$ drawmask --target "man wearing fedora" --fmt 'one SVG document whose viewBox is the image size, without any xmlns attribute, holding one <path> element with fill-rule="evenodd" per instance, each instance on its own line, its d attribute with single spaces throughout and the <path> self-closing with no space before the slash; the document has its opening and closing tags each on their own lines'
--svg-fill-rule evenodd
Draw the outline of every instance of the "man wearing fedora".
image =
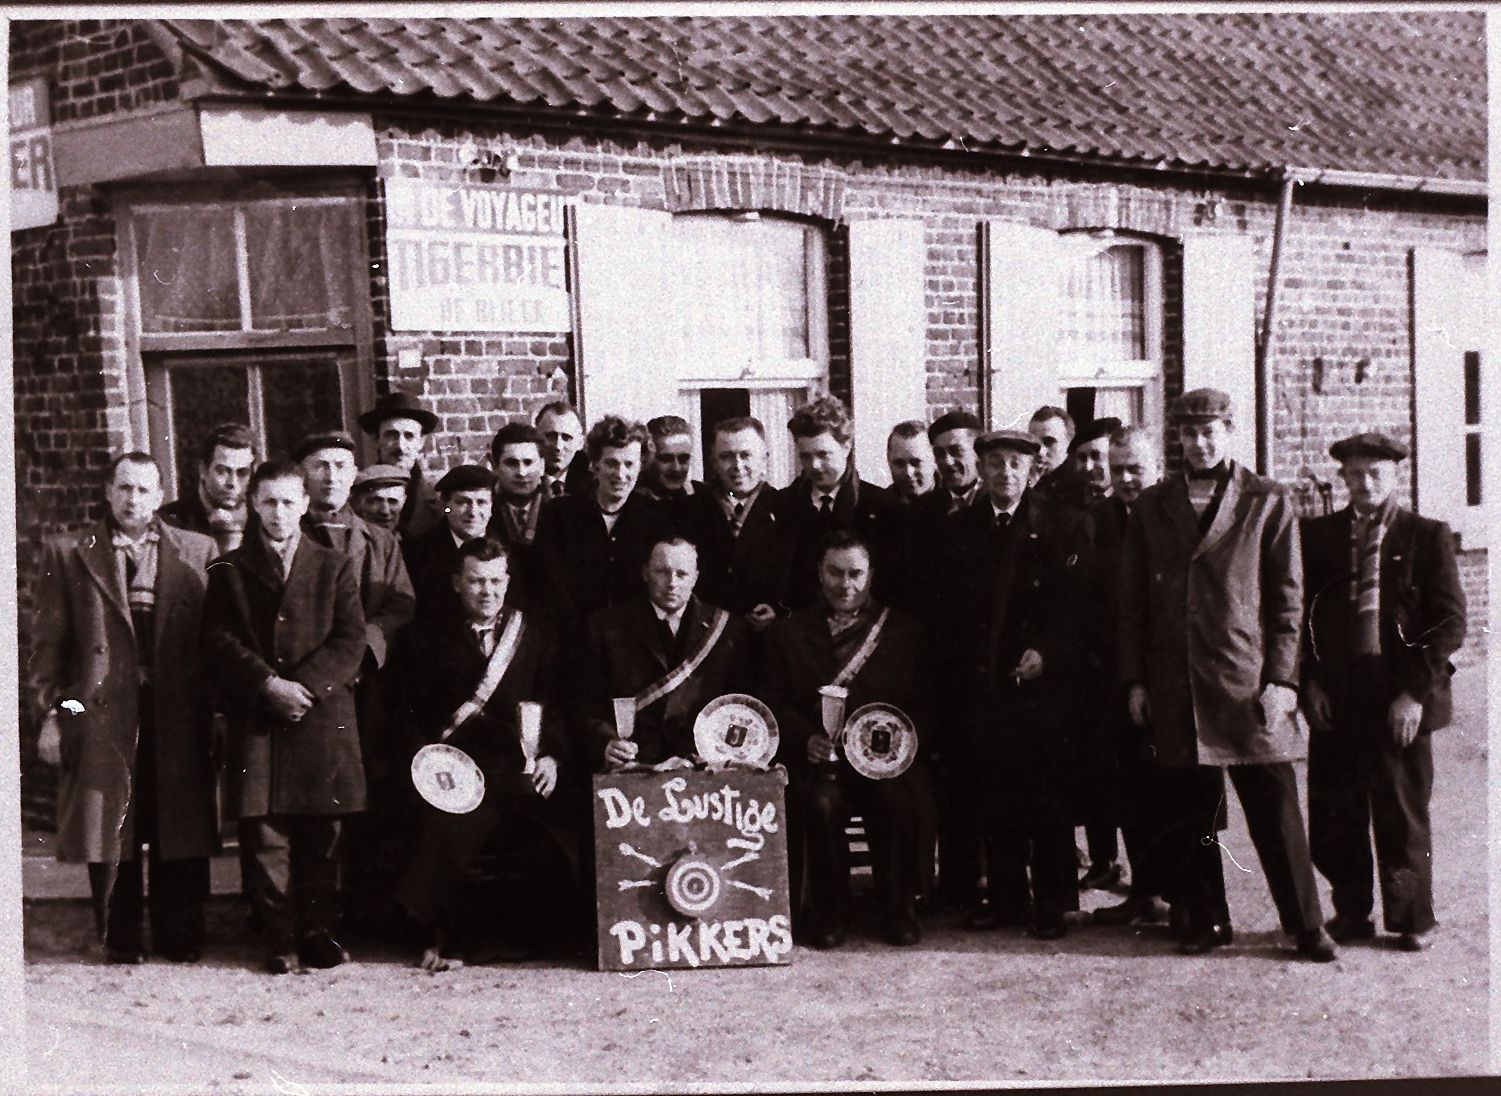
<svg viewBox="0 0 1501 1096">
<path fill-rule="evenodd" d="M 439 420 L 419 399 L 409 393 L 394 391 L 378 398 L 373 408 L 363 413 L 358 419 L 361 430 L 375 438 L 378 463 L 397 467 L 407 474 L 407 492 L 398 530 L 403 539 L 418 537 L 441 522 L 435 490 L 425 479 L 420 458 L 427 436 L 437 428 Z"/>
<path fill-rule="evenodd" d="M 1205 794 L 1199 770 L 1225 767 L 1238 796 L 1284 931 L 1295 938 L 1298 955 L 1314 961 L 1331 962 L 1337 955 L 1324 929 L 1292 763 L 1306 755 L 1306 742 L 1297 715 L 1298 658 L 1303 606 L 1299 536 L 1292 503 L 1278 483 L 1251 472 L 1224 456 L 1233 419 L 1226 393 L 1205 388 L 1184 393 L 1169 408 L 1186 467 L 1141 494 L 1126 532 L 1121 579 L 1119 669 L 1133 723 L 1148 729 L 1149 749 L 1165 788 L 1181 778 L 1170 837 L 1176 877 L 1173 898 L 1187 920 L 1182 952 L 1199 955 L 1232 941 L 1220 845 L 1214 834 L 1221 798 Z"/>
<path fill-rule="evenodd" d="M 1466 637 L 1466 602 L 1457 571 L 1452 531 L 1442 522 L 1421 517 L 1397 505 L 1394 490 L 1406 447 L 1382 433 L 1359 433 L 1336 442 L 1330 450 L 1349 493 L 1349 506 L 1335 513 L 1305 521 L 1302 527 L 1307 606 L 1301 701 L 1312 728 L 1309 763 L 1310 842 L 1315 866 L 1331 882 L 1334 916 L 1326 927 L 1337 942 L 1374 938 L 1372 833 L 1386 928 L 1403 951 L 1424 951 L 1434 931 L 1429 803 L 1434 776 L 1430 734 L 1451 721 L 1451 659 Z"/>
</svg>

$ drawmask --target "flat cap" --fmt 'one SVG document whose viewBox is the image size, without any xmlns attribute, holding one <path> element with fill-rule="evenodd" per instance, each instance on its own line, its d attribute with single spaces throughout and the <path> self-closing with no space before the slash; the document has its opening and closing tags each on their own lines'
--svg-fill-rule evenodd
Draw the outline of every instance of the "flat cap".
<svg viewBox="0 0 1501 1096">
<path fill-rule="evenodd" d="M 438 417 L 423 405 L 417 397 L 403 391 L 394 391 L 378 398 L 373 408 L 360 415 L 358 422 L 363 431 L 372 435 L 377 433 L 382 422 L 391 418 L 409 418 L 419 423 L 424 435 L 432 432 L 438 425 Z"/>
<path fill-rule="evenodd" d="M 976 454 L 982 455 L 993 450 L 1004 449 L 1023 453 L 1035 457 L 1040 453 L 1041 445 L 1038 439 L 1028 432 L 1011 430 L 993 430 L 980 435 L 975 442 Z"/>
<path fill-rule="evenodd" d="M 409 480 L 409 475 L 394 465 L 374 464 L 360 470 L 354 479 L 353 490 L 370 489 L 393 486 L 405 486 Z"/>
<path fill-rule="evenodd" d="M 1175 421 L 1209 421 L 1217 419 L 1230 423 L 1233 419 L 1230 397 L 1226 392 L 1212 388 L 1199 388 L 1184 393 L 1172 401 L 1169 408 L 1169 418 Z"/>
<path fill-rule="evenodd" d="M 1123 426 L 1121 419 L 1111 416 L 1093 420 L 1093 421 L 1079 430 L 1069 444 L 1069 449 L 1071 453 L 1081 446 L 1110 435 Z"/>
<path fill-rule="evenodd" d="M 1380 432 L 1361 432 L 1335 442 L 1330 448 L 1329 452 L 1334 459 L 1342 463 L 1352 458 L 1361 457 L 1397 461 L 1405 459 L 1409 453 L 1408 447 Z"/>
<path fill-rule="evenodd" d="M 958 429 L 965 429 L 980 433 L 984 428 L 979 418 L 971 412 L 964 410 L 954 410 L 946 413 L 934 421 L 928 429 L 928 435 L 931 442 L 943 434 Z"/>
<path fill-rule="evenodd" d="M 435 489 L 440 495 L 469 490 L 492 490 L 495 483 L 495 476 L 491 470 L 481 465 L 465 464 L 450 469 L 437 483 Z"/>
<path fill-rule="evenodd" d="M 337 448 L 345 449 L 352 454 L 356 452 L 356 444 L 352 436 L 346 432 L 341 430 L 317 432 L 304 436 L 293 449 L 293 459 L 300 461 L 310 454 L 324 449 Z"/>
</svg>

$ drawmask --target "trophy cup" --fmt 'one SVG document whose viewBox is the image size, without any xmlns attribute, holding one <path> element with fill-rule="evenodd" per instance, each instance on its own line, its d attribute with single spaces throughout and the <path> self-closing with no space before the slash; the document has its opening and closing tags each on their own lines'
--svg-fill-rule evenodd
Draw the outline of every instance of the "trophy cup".
<svg viewBox="0 0 1501 1096">
<path fill-rule="evenodd" d="M 633 734 L 636 710 L 635 697 L 619 697 L 612 700 L 617 737 L 623 740 L 630 740 Z"/>
<path fill-rule="evenodd" d="M 528 774 L 534 773 L 539 748 L 542 718 L 542 704 L 532 701 L 522 701 L 517 703 L 517 720 L 524 761 L 523 773 Z"/>
<path fill-rule="evenodd" d="M 830 761 L 838 761 L 839 746 L 843 731 L 848 690 L 841 686 L 827 685 L 819 688 L 821 719 L 824 731 L 834 744 L 834 753 Z"/>
</svg>

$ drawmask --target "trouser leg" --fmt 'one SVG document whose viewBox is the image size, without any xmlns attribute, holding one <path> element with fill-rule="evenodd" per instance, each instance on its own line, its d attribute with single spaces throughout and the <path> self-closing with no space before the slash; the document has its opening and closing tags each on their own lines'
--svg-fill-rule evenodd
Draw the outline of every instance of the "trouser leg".
<svg viewBox="0 0 1501 1096">
<path fill-rule="evenodd" d="M 1269 764 L 1231 766 L 1229 773 L 1246 816 L 1248 827 L 1284 931 L 1291 934 L 1320 927 L 1323 919 L 1315 883 L 1293 767 L 1289 761 Z"/>
<path fill-rule="evenodd" d="M 1030 859 L 1034 923 L 1042 927 L 1061 923 L 1065 912 L 1078 909 L 1078 877 L 1076 868 L 1073 826 L 1064 823 L 1055 825 L 1035 825 L 1030 831 Z"/>
<path fill-rule="evenodd" d="M 1113 821 L 1096 820 L 1086 824 L 1085 828 L 1088 852 L 1091 866 L 1103 866 L 1115 861 L 1119 854 L 1119 846 L 1117 838 L 1117 828 Z"/>
<path fill-rule="evenodd" d="M 963 776 L 957 763 L 944 762 L 937 769 L 938 790 L 937 801 L 938 825 L 938 870 L 940 894 L 945 902 L 954 906 L 966 906 L 973 903 L 978 896 L 981 867 L 981 842 L 974 820 L 966 815 L 969 810 Z"/>
<path fill-rule="evenodd" d="M 1308 772 L 1309 802 L 1309 846 L 1312 863 L 1330 884 L 1334 912 L 1344 918 L 1359 922 L 1371 916 L 1374 902 L 1374 866 L 1372 857 L 1367 785 L 1358 737 L 1347 733 L 1316 732 L 1311 736 Z"/>
<path fill-rule="evenodd" d="M 210 890 L 209 860 L 204 857 L 167 860 L 161 858 L 154 846 L 149 857 L 148 903 L 153 949 L 159 953 L 185 952 L 203 944 L 203 907 Z"/>
<path fill-rule="evenodd" d="M 925 823 L 931 816 L 931 801 L 923 802 L 927 789 L 925 773 L 910 770 L 905 776 L 889 781 L 861 781 L 857 797 L 870 845 L 874 883 L 883 914 L 888 918 L 909 918 L 913 915 L 916 899 L 922 889 L 923 835 L 932 833 Z"/>
<path fill-rule="evenodd" d="M 291 892 L 292 884 L 290 819 L 276 816 L 240 818 L 238 825 L 241 848 L 241 865 L 246 894 L 268 950 L 278 953 L 288 952 L 295 943 L 295 921 Z"/>
<path fill-rule="evenodd" d="M 1170 901 L 1179 906 L 1190 932 L 1204 931 L 1213 925 L 1228 924 L 1229 917 L 1218 833 L 1223 812 L 1222 777 L 1218 769 L 1201 766 L 1174 768 L 1161 766 L 1154 768 L 1154 784 L 1159 794 L 1160 843 L 1165 873 L 1170 877 Z"/>
<path fill-rule="evenodd" d="M 501 812 L 487 800 L 471 813 L 455 815 L 431 809 L 427 811 L 416 850 L 397 887 L 397 900 L 419 921 L 430 926 L 446 926 L 456 914 L 468 870 L 500 825 Z"/>
<path fill-rule="evenodd" d="M 342 819 L 338 816 L 299 816 L 293 824 L 290 854 L 290 866 L 298 937 L 330 933 L 337 919 L 339 845 L 342 831 Z"/>
<path fill-rule="evenodd" d="M 1030 843 L 1027 831 L 1018 827 L 997 828 L 989 834 L 985 846 L 985 863 L 989 897 L 993 908 L 1002 920 L 1015 920 L 1023 917 L 1029 905 L 1030 891 L 1027 869 L 1030 856 Z M 1069 831 L 1070 862 L 1072 866 L 1072 830 Z"/>
<path fill-rule="evenodd" d="M 814 916 L 822 922 L 847 916 L 849 896 L 849 857 L 846 827 L 850 815 L 840 777 L 820 775 L 813 778 L 805 789 L 804 806 L 810 899 Z M 866 819 L 868 835 L 872 820 Z"/>
<path fill-rule="evenodd" d="M 1389 748 L 1380 753 L 1371 767 L 1370 802 L 1381 885 L 1384 923 L 1387 931 L 1422 933 L 1436 924 L 1432 890 L 1432 852 L 1430 806 L 1433 777 L 1432 745 L 1429 735 L 1421 735 L 1405 749 Z"/>
<path fill-rule="evenodd" d="M 111 951 L 136 952 L 143 950 L 142 916 L 142 862 L 140 851 L 136 849 L 136 855 L 131 859 L 115 863 L 89 863 L 88 872 L 97 934 L 102 944 Z"/>
</svg>

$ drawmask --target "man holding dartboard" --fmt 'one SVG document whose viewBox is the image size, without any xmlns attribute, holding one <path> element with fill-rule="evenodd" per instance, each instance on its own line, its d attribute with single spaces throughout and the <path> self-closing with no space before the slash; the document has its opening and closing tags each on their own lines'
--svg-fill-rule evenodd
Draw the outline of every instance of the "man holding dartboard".
<svg viewBox="0 0 1501 1096">
<path fill-rule="evenodd" d="M 818 600 L 769 629 L 763 695 L 781 729 L 780 761 L 789 769 L 788 818 L 802 823 L 789 834 L 790 874 L 796 889 L 800 873 L 799 840 L 806 840 L 813 944 L 821 948 L 838 948 L 848 934 L 849 866 L 845 825 L 854 812 L 863 818 L 869 842 L 877 896 L 888 940 L 903 947 L 920 941 L 914 901 L 927 882 L 936 830 L 936 809 L 926 767 L 913 755 L 928 723 L 926 644 L 921 627 L 914 618 L 882 606 L 871 595 L 871 547 L 860 534 L 846 529 L 826 536 L 817 555 Z"/>
</svg>

